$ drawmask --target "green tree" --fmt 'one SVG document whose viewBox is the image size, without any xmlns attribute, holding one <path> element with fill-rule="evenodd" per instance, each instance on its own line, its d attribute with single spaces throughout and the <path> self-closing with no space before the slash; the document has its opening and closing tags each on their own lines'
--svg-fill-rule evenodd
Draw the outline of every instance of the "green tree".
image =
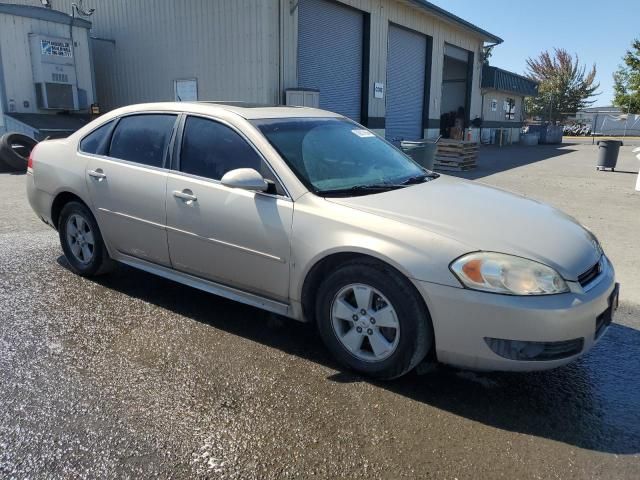
<svg viewBox="0 0 640 480">
<path fill-rule="evenodd" d="M 614 105 L 619 107 L 626 113 L 640 113 L 640 39 L 635 39 L 632 43 L 631 49 L 627 51 L 623 59 L 624 64 L 613 74 L 614 84 Z"/>
<path fill-rule="evenodd" d="M 555 48 L 553 54 L 547 51 L 541 52 L 537 58 L 527 58 L 527 76 L 539 83 L 539 96 L 527 99 L 527 110 L 530 115 L 539 116 L 551 121 L 561 120 L 594 103 L 592 99 L 600 85 L 595 82 L 596 68 L 595 63 L 588 72 L 586 65 L 580 65 L 578 55 L 573 56 L 563 49 Z"/>
<path fill-rule="evenodd" d="M 489 65 L 491 56 L 492 56 L 494 45 L 490 45 L 483 48 L 482 53 L 482 59 L 483 65 Z"/>
</svg>

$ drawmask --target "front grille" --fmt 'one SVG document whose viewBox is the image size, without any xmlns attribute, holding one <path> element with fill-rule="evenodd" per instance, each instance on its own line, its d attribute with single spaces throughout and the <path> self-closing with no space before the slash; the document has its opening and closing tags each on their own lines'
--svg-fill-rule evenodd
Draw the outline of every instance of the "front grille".
<svg viewBox="0 0 640 480">
<path fill-rule="evenodd" d="M 602 271 L 602 265 L 599 260 L 596 264 L 591 267 L 585 272 L 578 276 L 578 281 L 583 288 L 593 281 Z"/>
</svg>

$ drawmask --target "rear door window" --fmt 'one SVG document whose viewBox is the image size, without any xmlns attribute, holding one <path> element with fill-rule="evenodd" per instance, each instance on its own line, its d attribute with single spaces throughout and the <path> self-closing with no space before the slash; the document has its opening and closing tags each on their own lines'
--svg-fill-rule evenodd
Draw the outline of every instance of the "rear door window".
<svg viewBox="0 0 640 480">
<path fill-rule="evenodd" d="M 109 151 L 109 156 L 115 158 L 134 162 L 153 167 L 163 167 L 166 154 L 176 120 L 177 115 L 165 114 L 145 114 L 123 117 L 118 123 L 113 134 Z"/>
<path fill-rule="evenodd" d="M 107 137 L 110 132 L 113 125 L 114 121 L 110 121 L 96 129 L 80 141 L 80 151 L 85 153 L 96 154 L 104 154 L 107 146 Z"/>
</svg>

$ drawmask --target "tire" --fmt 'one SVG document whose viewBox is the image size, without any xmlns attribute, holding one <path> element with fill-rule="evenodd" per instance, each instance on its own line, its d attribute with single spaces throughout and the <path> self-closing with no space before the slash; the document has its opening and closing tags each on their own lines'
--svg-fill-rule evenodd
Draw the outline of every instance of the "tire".
<svg viewBox="0 0 640 480">
<path fill-rule="evenodd" d="M 72 200 L 63 207 L 59 217 L 58 226 L 59 237 L 64 254 L 72 270 L 81 276 L 90 277 L 106 273 L 112 269 L 113 263 L 108 254 L 97 223 L 93 215 L 85 204 Z M 79 232 L 82 237 L 77 237 Z"/>
<path fill-rule="evenodd" d="M 341 364 L 364 375 L 379 379 L 391 379 L 404 375 L 422 361 L 433 346 L 434 338 L 430 316 L 424 303 L 408 280 L 395 270 L 377 262 L 360 261 L 344 265 L 329 275 L 319 288 L 315 308 L 317 325 L 321 336 L 327 347 Z M 361 307 L 368 304 L 367 314 L 363 315 Z M 354 346 L 359 344 L 358 335 L 363 338 L 359 348 Z M 385 305 L 392 307 L 391 311 L 385 309 Z M 356 293 L 363 301 L 359 302 Z M 380 334 L 385 338 L 381 341 Z"/>
<path fill-rule="evenodd" d="M 14 133 L 8 133 L 0 137 L 0 159 L 12 169 L 20 171 L 26 171 L 28 158 L 30 153 L 37 143 L 35 140 L 25 135 Z"/>
</svg>

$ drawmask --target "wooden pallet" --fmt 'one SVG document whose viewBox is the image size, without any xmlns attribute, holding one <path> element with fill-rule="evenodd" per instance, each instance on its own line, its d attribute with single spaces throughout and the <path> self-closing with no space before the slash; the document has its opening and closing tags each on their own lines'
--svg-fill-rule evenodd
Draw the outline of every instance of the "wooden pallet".
<svg viewBox="0 0 640 480">
<path fill-rule="evenodd" d="M 434 165 L 434 170 L 439 171 L 467 171 L 472 170 L 476 168 L 476 165 L 470 166 L 446 166 Z"/>
<path fill-rule="evenodd" d="M 435 158 L 434 169 L 442 171 L 466 171 L 476 168 L 476 161 L 479 149 L 479 145 L 474 142 L 458 140 L 442 139 L 438 143 L 438 147 Z"/>
<path fill-rule="evenodd" d="M 453 167 L 458 168 L 456 167 L 475 168 L 477 163 L 473 162 L 455 163 L 454 162 L 448 163 L 435 162 L 434 165 L 435 168 L 446 167 Z"/>
</svg>

